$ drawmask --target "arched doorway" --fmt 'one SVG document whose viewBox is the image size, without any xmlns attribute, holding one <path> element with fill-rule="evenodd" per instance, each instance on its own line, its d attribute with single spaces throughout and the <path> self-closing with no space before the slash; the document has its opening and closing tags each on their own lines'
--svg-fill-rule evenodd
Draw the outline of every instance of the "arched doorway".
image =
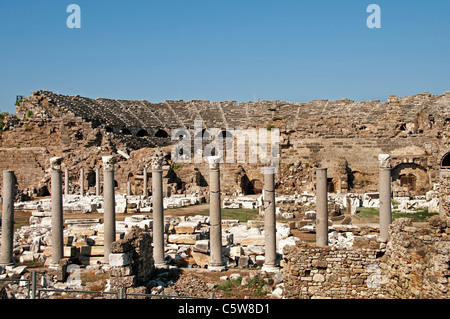
<svg viewBox="0 0 450 319">
<path fill-rule="evenodd" d="M 169 134 L 164 130 L 160 129 L 155 133 L 155 137 L 164 138 L 168 138 L 169 136 Z"/>
<path fill-rule="evenodd" d="M 428 174 L 426 169 L 420 165 L 413 163 L 401 163 L 392 169 L 392 179 L 393 183 L 400 187 L 405 191 L 412 192 L 416 195 L 422 195 L 432 188 L 431 186 Z"/>
<path fill-rule="evenodd" d="M 448 152 L 448 153 L 444 155 L 441 161 L 441 168 L 448 169 L 450 169 L 450 152 Z"/>
<path fill-rule="evenodd" d="M 145 129 L 142 129 L 138 131 L 136 135 L 138 137 L 142 137 L 149 136 L 148 130 L 147 132 Z"/>
<path fill-rule="evenodd" d="M 405 187 L 409 190 L 407 191 L 415 191 L 416 189 L 416 181 L 417 179 L 415 175 L 411 174 L 403 174 L 399 176 L 400 181 L 400 185 L 401 187 Z"/>
</svg>

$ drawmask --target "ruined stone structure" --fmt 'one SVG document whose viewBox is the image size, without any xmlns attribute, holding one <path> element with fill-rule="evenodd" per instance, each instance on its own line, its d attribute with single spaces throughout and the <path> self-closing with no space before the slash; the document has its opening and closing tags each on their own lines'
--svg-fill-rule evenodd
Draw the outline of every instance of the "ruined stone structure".
<svg viewBox="0 0 450 319">
<path fill-rule="evenodd" d="M 376 192 L 378 181 L 378 154 L 390 154 L 392 164 L 393 196 L 410 196 L 423 194 L 439 182 L 439 171 L 443 158 L 450 149 L 448 139 L 450 124 L 450 91 L 442 95 L 421 94 L 399 98 L 392 96 L 386 102 L 374 101 L 355 102 L 347 99 L 336 101 L 318 100 L 305 103 L 269 101 L 237 103 L 232 101 L 219 102 L 201 101 L 166 101 L 161 103 L 100 99 L 61 95 L 46 91 L 37 91 L 17 104 L 16 121 L 8 121 L 0 141 L 0 169 L 11 169 L 13 163 L 20 168 L 17 173 L 19 188 L 28 193 L 44 194 L 50 178 L 46 172 L 48 159 L 53 156 L 62 156 L 65 160 L 64 165 L 70 169 L 71 180 L 78 180 L 80 168 L 84 168 L 87 175 L 87 189 L 95 192 L 95 171 L 102 155 L 119 154 L 116 180 L 119 190 L 125 192 L 127 183 L 131 181 L 132 193 L 143 193 L 143 169 L 148 166 L 149 148 L 168 145 L 167 155 L 175 142 L 170 138 L 174 129 L 184 127 L 193 130 L 195 120 L 202 120 L 204 128 L 217 128 L 224 131 L 231 128 L 279 128 L 281 135 L 280 169 L 276 177 L 276 189 L 290 192 L 313 191 L 315 183 L 312 167 L 326 167 L 328 171 L 328 192 Z M 257 164 L 246 163 L 222 164 L 222 187 L 231 193 L 238 189 L 246 193 L 261 191 L 263 178 Z M 170 185 L 175 185 L 178 190 L 200 185 L 209 179 L 208 163 L 199 164 L 182 164 L 175 167 L 172 162 L 166 170 L 164 190 Z M 193 166 L 198 169 L 194 182 L 192 174 Z M 70 192 L 79 191 L 75 182 Z"/>
<path fill-rule="evenodd" d="M 311 247 L 307 243 L 299 241 L 296 245 L 284 246 L 284 294 L 286 298 L 383 298 L 406 299 L 416 298 L 425 299 L 449 299 L 449 283 L 448 279 L 450 275 L 448 266 L 450 249 L 450 218 L 441 219 L 437 216 L 431 218 L 429 224 L 419 227 L 413 227 L 410 219 L 406 218 L 397 219 L 392 225 L 390 231 L 390 238 L 387 244 L 379 243 L 376 238 L 359 237 L 354 243 L 352 249 L 341 249 L 334 247 Z"/>
</svg>

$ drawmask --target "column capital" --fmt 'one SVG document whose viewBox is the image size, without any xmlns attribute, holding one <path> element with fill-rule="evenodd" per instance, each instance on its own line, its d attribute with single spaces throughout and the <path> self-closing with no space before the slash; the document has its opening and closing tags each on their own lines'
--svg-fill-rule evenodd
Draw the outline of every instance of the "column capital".
<svg viewBox="0 0 450 319">
<path fill-rule="evenodd" d="M 151 159 L 151 166 L 152 170 L 162 170 L 162 166 L 164 158 L 164 156 L 161 150 L 157 150 L 154 154 Z"/>
<path fill-rule="evenodd" d="M 379 164 L 379 168 L 391 168 L 391 158 L 389 154 L 379 154 L 378 157 Z"/>
<path fill-rule="evenodd" d="M 220 156 L 208 156 L 208 160 L 210 169 L 219 169 L 219 165 L 222 157 Z"/>
<path fill-rule="evenodd" d="M 62 157 L 54 157 L 50 158 L 50 166 L 51 170 L 61 170 Z"/>
<path fill-rule="evenodd" d="M 262 167 L 263 176 L 264 175 L 271 174 L 275 174 L 275 172 L 276 168 L 272 166 L 264 166 L 266 167 Z"/>
<path fill-rule="evenodd" d="M 114 155 L 109 155 L 111 156 L 102 156 L 103 166 L 104 171 L 113 171 L 114 169 L 114 165 L 116 161 Z"/>
</svg>

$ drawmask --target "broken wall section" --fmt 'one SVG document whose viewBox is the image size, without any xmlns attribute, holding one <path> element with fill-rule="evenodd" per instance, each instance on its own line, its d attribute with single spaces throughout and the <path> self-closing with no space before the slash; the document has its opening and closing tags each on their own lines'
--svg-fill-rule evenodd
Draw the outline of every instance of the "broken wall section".
<svg viewBox="0 0 450 319">
<path fill-rule="evenodd" d="M 420 298 L 427 299 L 450 299 L 450 218 L 442 219 L 434 215 L 425 226 L 415 227 L 409 218 L 403 218 L 395 220 L 390 229 L 390 239 L 386 244 L 378 242 L 376 238 L 355 239 L 352 249 L 338 249 L 334 247 L 310 247 L 307 243 L 298 241 L 295 246 L 285 246 L 284 251 L 284 264 L 283 271 L 285 287 L 283 297 L 290 298 L 314 299 L 319 298 L 346 299 L 377 298 L 402 299 Z"/>
<path fill-rule="evenodd" d="M 110 281 L 111 291 L 117 291 L 121 288 L 131 288 L 135 291 L 134 287 L 142 286 L 141 293 L 145 293 L 145 287 L 152 276 L 154 272 L 154 263 L 153 256 L 152 237 L 149 232 L 135 226 L 125 235 L 124 239 L 116 241 L 111 244 L 111 253 L 109 256 L 110 273 L 111 277 Z"/>
</svg>

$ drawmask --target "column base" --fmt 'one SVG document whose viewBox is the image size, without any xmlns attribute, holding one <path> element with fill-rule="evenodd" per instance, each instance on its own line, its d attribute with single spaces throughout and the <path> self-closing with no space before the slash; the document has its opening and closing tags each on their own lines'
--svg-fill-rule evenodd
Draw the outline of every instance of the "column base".
<svg viewBox="0 0 450 319">
<path fill-rule="evenodd" d="M 170 266 L 165 263 L 157 263 L 159 264 L 154 264 L 154 267 L 157 269 L 168 269 L 169 267 Z"/>
<path fill-rule="evenodd" d="M 261 269 L 262 271 L 269 272 L 278 272 L 280 271 L 280 267 L 276 265 L 268 265 L 264 264 Z"/>
<path fill-rule="evenodd" d="M 208 265 L 208 270 L 211 271 L 217 272 L 221 272 L 226 270 L 226 267 L 224 265 L 220 264 L 218 265 Z"/>
</svg>

